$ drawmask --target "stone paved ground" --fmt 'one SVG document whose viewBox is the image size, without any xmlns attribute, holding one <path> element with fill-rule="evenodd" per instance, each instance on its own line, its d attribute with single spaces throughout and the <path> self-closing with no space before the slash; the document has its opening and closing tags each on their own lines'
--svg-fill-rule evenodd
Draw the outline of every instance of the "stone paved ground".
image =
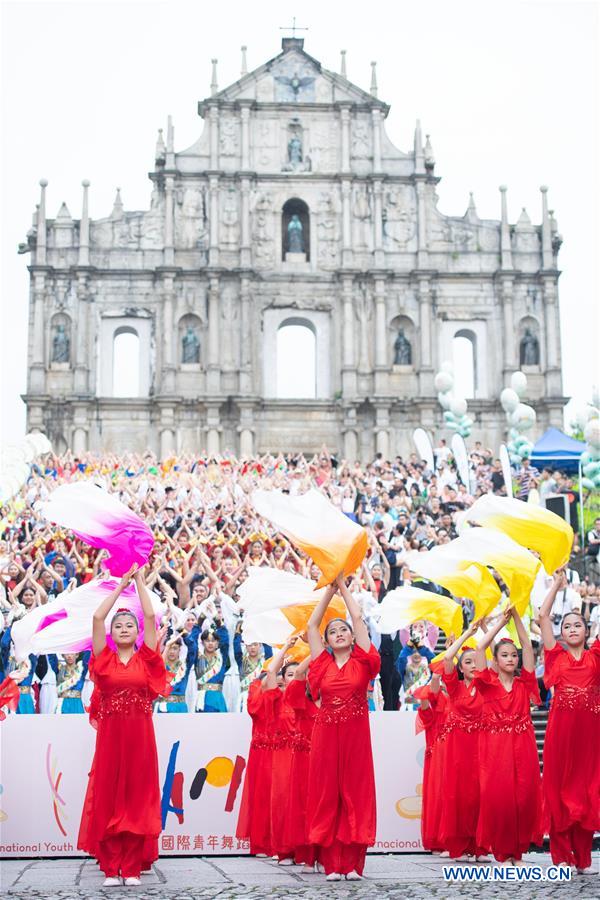
<svg viewBox="0 0 600 900">
<path fill-rule="evenodd" d="M 574 876 L 571 882 L 514 884 L 508 882 L 451 884 L 445 881 L 442 868 L 446 862 L 426 854 L 404 855 L 370 856 L 367 861 L 366 878 L 361 882 L 327 883 L 322 875 L 303 875 L 298 867 L 279 867 L 272 861 L 244 857 L 162 858 L 150 874 L 143 876 L 140 888 L 102 888 L 103 877 L 94 862 L 85 859 L 4 860 L 0 862 L 0 890 L 5 896 L 36 900 L 73 900 L 77 898 L 155 898 L 161 900 L 286 900 L 328 897 L 332 900 L 378 900 L 382 898 L 422 900 L 470 897 L 481 899 L 515 897 L 521 900 L 546 900 L 580 898 L 584 900 L 597 900 L 600 896 L 600 878 L 598 874 L 591 876 Z M 548 854 L 527 854 L 523 863 L 545 868 L 551 863 Z M 600 852 L 594 854 L 594 866 L 600 870 Z"/>
</svg>

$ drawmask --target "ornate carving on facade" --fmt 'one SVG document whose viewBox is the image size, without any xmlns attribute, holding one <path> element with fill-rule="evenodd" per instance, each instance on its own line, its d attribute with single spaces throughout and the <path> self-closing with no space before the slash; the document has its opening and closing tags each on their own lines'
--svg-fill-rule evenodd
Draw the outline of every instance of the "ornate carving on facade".
<svg viewBox="0 0 600 900">
<path fill-rule="evenodd" d="M 175 217 L 175 243 L 178 248 L 185 249 L 191 249 L 196 248 L 205 249 L 208 239 L 208 224 L 206 212 L 205 199 L 203 190 L 199 188 L 180 188 L 176 194 Z"/>
<path fill-rule="evenodd" d="M 383 225 L 384 247 L 390 251 L 399 250 L 404 250 L 416 233 L 416 206 L 412 189 L 391 189 L 386 194 L 383 215 Z"/>
</svg>

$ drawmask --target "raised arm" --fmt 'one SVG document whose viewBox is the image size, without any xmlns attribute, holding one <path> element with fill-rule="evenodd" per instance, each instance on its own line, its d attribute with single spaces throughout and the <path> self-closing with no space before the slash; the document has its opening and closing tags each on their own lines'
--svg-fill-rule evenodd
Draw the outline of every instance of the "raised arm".
<svg viewBox="0 0 600 900">
<path fill-rule="evenodd" d="M 446 674 L 451 674 L 454 667 L 454 659 L 465 642 L 470 637 L 475 633 L 479 625 L 479 622 L 474 620 L 466 631 L 447 648 L 443 658 L 444 662 L 444 670 Z"/>
<path fill-rule="evenodd" d="M 521 644 L 522 654 L 522 668 L 531 672 L 535 670 L 535 658 L 530 637 L 516 609 L 512 607 L 511 612 L 518 637 Z"/>
<path fill-rule="evenodd" d="M 156 620 L 149 592 L 146 586 L 143 570 L 137 570 L 134 574 L 134 580 L 142 609 L 144 620 L 144 642 L 147 647 L 152 650 L 156 650 L 157 643 Z"/>
<path fill-rule="evenodd" d="M 311 657 L 312 659 L 316 659 L 324 649 L 319 630 L 320 625 L 326 610 L 335 592 L 336 586 L 334 584 L 328 586 L 324 592 L 322 597 L 317 603 L 307 623 L 307 634 Z"/>
<path fill-rule="evenodd" d="M 105 621 L 108 614 L 122 592 L 129 584 L 135 570 L 135 566 L 132 567 L 121 579 L 119 583 L 116 587 L 102 602 L 93 615 L 92 642 L 93 652 L 94 656 L 98 656 L 102 651 L 106 645 L 106 638 Z"/>
<path fill-rule="evenodd" d="M 554 602 L 559 591 L 567 588 L 567 579 L 565 571 L 562 567 L 554 573 L 553 580 L 550 589 L 541 606 L 538 617 L 539 625 L 543 640 L 545 649 L 552 650 L 556 644 L 551 622 L 550 615 Z"/>
<path fill-rule="evenodd" d="M 287 639 L 282 648 L 278 649 L 270 660 L 265 681 L 265 690 L 273 689 L 277 687 L 277 674 L 282 667 L 286 654 L 290 648 L 296 641 L 296 637 L 291 637 Z"/>
<path fill-rule="evenodd" d="M 487 631 L 477 646 L 475 656 L 477 670 L 482 671 L 487 668 L 487 664 L 485 652 L 501 629 L 507 624 L 511 617 L 511 608 L 509 607 L 501 616 L 496 624 Z"/>
<path fill-rule="evenodd" d="M 343 576 L 339 576 L 336 582 L 338 588 L 341 594 L 351 619 L 357 645 L 367 653 L 371 645 L 368 629 L 362 617 L 361 608 L 347 587 Z"/>
</svg>

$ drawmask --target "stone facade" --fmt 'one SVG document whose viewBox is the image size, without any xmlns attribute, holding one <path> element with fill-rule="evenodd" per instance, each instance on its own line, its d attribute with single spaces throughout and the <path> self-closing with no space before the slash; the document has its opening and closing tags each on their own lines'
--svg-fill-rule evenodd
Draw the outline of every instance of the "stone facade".
<svg viewBox="0 0 600 900">
<path fill-rule="evenodd" d="M 377 98 L 374 69 L 370 94 L 326 69 L 304 51 L 302 39 L 287 38 L 278 56 L 219 92 L 214 61 L 212 94 L 198 105 L 205 126 L 196 144 L 176 154 L 170 120 L 165 140 L 159 134 L 149 210 L 126 212 L 118 192 L 110 217 L 91 221 L 87 212 L 88 183 L 84 182 L 82 219 L 74 221 L 64 204 L 54 220 L 45 218 L 45 184 L 23 252 L 31 251 L 28 411 L 28 429 L 44 429 L 58 448 L 173 451 L 313 451 L 324 443 L 350 459 L 409 452 L 413 427 L 440 428 L 442 416 L 433 385 L 434 372 L 451 354 L 453 336 L 460 332 L 474 343 L 475 397 L 468 406 L 476 421 L 473 436 L 495 448 L 504 436 L 505 420 L 497 395 L 519 365 L 519 345 L 527 328 L 538 344 L 539 363 L 525 368 L 540 428 L 562 424 L 562 405 L 557 256 L 560 240 L 542 188 L 542 225 L 532 225 L 525 211 L 514 226 L 507 223 L 505 188 L 501 188 L 501 221 L 480 220 L 472 201 L 463 217 L 447 217 L 438 212 L 433 153 L 417 122 L 412 152 L 395 149 L 383 129 L 389 107 Z M 288 323 L 307 325 L 316 337 L 316 398 L 279 400 L 276 381 L 277 333 Z M 139 337 L 139 397 L 113 397 L 114 338 L 125 331 Z M 401 328 L 407 342 L 399 359 L 396 341 Z"/>
</svg>

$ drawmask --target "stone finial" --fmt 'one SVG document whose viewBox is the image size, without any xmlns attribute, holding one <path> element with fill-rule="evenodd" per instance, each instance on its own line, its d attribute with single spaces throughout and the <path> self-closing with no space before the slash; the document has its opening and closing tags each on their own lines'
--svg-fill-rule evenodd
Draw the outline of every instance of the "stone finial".
<svg viewBox="0 0 600 900">
<path fill-rule="evenodd" d="M 539 188 L 542 195 L 542 269 L 552 269 L 554 265 L 552 250 L 552 245 L 550 219 L 548 211 L 548 188 L 545 184 Z"/>
<path fill-rule="evenodd" d="M 164 165 L 166 156 L 166 148 L 163 136 L 163 129 L 159 127 L 155 151 L 155 161 L 156 165 Z"/>
<path fill-rule="evenodd" d="M 174 128 L 171 114 L 167 119 L 167 129 L 166 152 L 166 164 L 168 169 L 172 169 L 175 165 L 174 152 Z"/>
<path fill-rule="evenodd" d="M 241 49 L 241 76 L 246 75 L 248 71 L 247 64 L 247 46 L 242 44 Z"/>
<path fill-rule="evenodd" d="M 80 222 L 79 241 L 79 253 L 78 264 L 81 266 L 89 266 L 89 221 L 88 198 L 88 191 L 90 184 L 89 180 L 85 179 L 82 182 L 83 191 L 82 206 L 82 213 Z"/>
<path fill-rule="evenodd" d="M 55 224 L 71 226 L 73 224 L 73 220 L 69 210 L 64 200 L 61 205 L 55 218 Z"/>
<path fill-rule="evenodd" d="M 217 66 L 218 60 L 214 57 L 211 61 L 212 67 L 211 82 L 210 87 L 212 96 L 216 95 L 218 91 L 217 72 Z"/>
<path fill-rule="evenodd" d="M 499 187 L 501 195 L 501 270 L 507 270 L 512 269 L 512 253 L 510 233 L 508 222 L 507 203 L 507 188 L 504 184 Z"/>
<path fill-rule="evenodd" d="M 343 78 L 347 78 L 346 61 L 346 56 L 347 50 L 341 50 L 340 53 L 341 56 L 340 73 Z"/>
<path fill-rule="evenodd" d="M 36 264 L 41 265 L 46 265 L 46 211 L 45 207 L 46 203 L 46 189 L 48 182 L 45 178 L 38 181 L 41 188 L 40 198 L 40 202 L 38 207 L 37 224 Z"/>
<path fill-rule="evenodd" d="M 117 187 L 116 192 L 111 218 L 118 218 L 122 217 L 124 209 L 122 200 L 121 195 L 121 191 L 120 187 Z"/>
<path fill-rule="evenodd" d="M 479 217 L 477 211 L 473 192 L 469 192 L 469 201 L 466 213 L 465 214 L 465 219 L 470 222 L 479 222 Z"/>
<path fill-rule="evenodd" d="M 371 61 L 371 79 L 370 92 L 373 97 L 377 97 L 377 79 L 376 68 L 377 64 L 376 61 Z"/>
<path fill-rule="evenodd" d="M 421 124 L 419 119 L 417 119 L 416 124 L 414 138 L 414 146 L 415 168 L 415 173 L 424 173 L 424 159 L 422 139 Z"/>
<path fill-rule="evenodd" d="M 432 171 L 435 165 L 435 160 L 429 134 L 426 134 L 426 142 L 424 150 L 424 161 L 425 167 L 428 171 Z"/>
</svg>

